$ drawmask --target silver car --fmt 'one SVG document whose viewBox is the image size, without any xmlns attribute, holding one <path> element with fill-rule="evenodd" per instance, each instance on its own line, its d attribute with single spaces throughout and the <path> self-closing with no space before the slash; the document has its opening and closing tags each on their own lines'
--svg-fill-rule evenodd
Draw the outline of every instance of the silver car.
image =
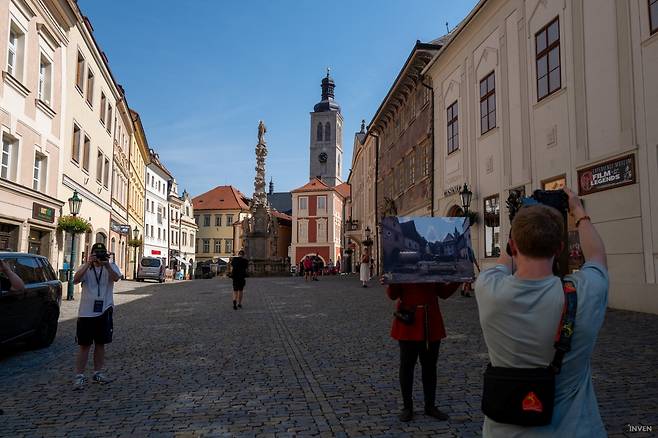
<svg viewBox="0 0 658 438">
<path fill-rule="evenodd" d="M 155 257 L 144 257 L 140 260 L 139 267 L 137 272 L 136 281 L 142 281 L 146 279 L 156 280 L 162 284 L 165 280 L 165 268 L 163 260 L 159 258 Z"/>
</svg>

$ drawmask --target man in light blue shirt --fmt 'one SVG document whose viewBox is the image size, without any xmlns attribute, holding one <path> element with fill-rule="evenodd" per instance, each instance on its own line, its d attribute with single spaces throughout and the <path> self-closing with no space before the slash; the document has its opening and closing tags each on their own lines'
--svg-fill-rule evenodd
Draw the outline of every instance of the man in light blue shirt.
<svg viewBox="0 0 658 438">
<path fill-rule="evenodd" d="M 502 250 L 496 266 L 481 272 L 475 286 L 480 320 L 491 363 L 495 367 L 532 368 L 548 366 L 556 352 L 553 346 L 564 303 L 564 295 L 560 279 L 552 274 L 553 259 L 561 250 L 564 221 L 557 210 L 543 205 L 534 205 L 520 209 L 513 221 L 510 242 L 512 258 Z M 592 437 L 607 436 L 601 419 L 592 382 L 591 355 L 605 315 L 609 284 L 604 244 L 577 196 L 568 189 L 564 189 L 569 197 L 569 210 L 576 222 L 586 262 L 579 271 L 564 278 L 573 282 L 577 290 L 578 306 L 570 352 L 565 354 L 561 372 L 556 377 L 555 405 L 551 424 L 539 427 L 526 427 L 496 422 L 485 416 L 483 437 Z"/>
</svg>

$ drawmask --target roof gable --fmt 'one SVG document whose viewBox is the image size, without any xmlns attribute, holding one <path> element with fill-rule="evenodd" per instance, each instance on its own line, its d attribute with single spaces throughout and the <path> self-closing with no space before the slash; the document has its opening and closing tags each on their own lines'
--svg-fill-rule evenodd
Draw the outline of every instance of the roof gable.
<svg viewBox="0 0 658 438">
<path fill-rule="evenodd" d="M 243 194 L 232 186 L 219 186 L 207 192 L 193 198 L 192 202 L 195 210 L 248 210 L 249 207 L 244 200 L 245 198 Z"/>
</svg>

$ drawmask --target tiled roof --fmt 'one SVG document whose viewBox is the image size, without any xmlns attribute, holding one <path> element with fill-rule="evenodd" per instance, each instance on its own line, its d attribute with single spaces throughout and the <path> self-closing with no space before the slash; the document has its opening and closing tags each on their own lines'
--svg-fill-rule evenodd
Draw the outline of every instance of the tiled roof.
<svg viewBox="0 0 658 438">
<path fill-rule="evenodd" d="M 315 178 L 303 186 L 296 189 L 292 191 L 292 193 L 301 192 L 328 191 L 334 190 L 329 186 L 325 183 L 317 178 Z"/>
<path fill-rule="evenodd" d="M 244 200 L 245 196 L 238 190 L 232 186 L 219 186 L 192 199 L 194 210 L 248 210 L 249 207 Z"/>
<path fill-rule="evenodd" d="M 351 195 L 350 185 L 346 183 L 343 183 L 335 187 L 335 191 L 339 194 L 345 199 L 349 198 Z"/>
</svg>

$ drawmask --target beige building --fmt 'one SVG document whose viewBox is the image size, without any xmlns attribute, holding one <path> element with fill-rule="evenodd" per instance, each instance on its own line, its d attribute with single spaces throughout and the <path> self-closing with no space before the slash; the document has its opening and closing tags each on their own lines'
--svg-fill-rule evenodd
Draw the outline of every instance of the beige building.
<svg viewBox="0 0 658 438">
<path fill-rule="evenodd" d="M 112 207 L 109 232 L 110 236 L 108 250 L 115 254 L 115 261 L 126 277 L 130 268 L 129 257 L 130 248 L 128 242 L 132 237 L 128 217 L 128 204 L 130 175 L 129 151 L 132 133 L 132 120 L 123 89 L 119 87 L 121 96 L 117 103 L 117 107 L 114 115 L 113 140 L 113 163 L 111 187 L 111 195 Z"/>
<path fill-rule="evenodd" d="M 62 130 L 62 116 L 67 101 L 62 92 L 62 84 L 65 80 L 67 46 L 71 43 L 67 35 L 74 22 L 66 1 L 9 0 L 0 3 L 0 45 L 2 78 L 0 82 L 0 206 L 0 250 L 24 251 L 43 255 L 55 261 L 58 249 L 56 231 L 57 222 L 64 204 L 58 194 L 58 178 L 62 164 L 62 147 L 65 136 Z M 52 15 L 48 9 L 64 10 L 64 14 Z"/>
<path fill-rule="evenodd" d="M 195 245 L 198 228 L 195 222 L 193 205 L 191 197 L 187 191 L 184 191 L 180 197 L 181 204 L 180 207 L 180 214 L 178 222 L 178 227 L 180 240 L 179 251 L 179 257 L 188 263 L 182 263 L 182 268 L 185 278 L 194 278 L 195 254 Z"/>
<path fill-rule="evenodd" d="M 145 213 L 145 183 L 146 167 L 149 161 L 149 148 L 145 132 L 139 114 L 133 110 L 129 110 L 132 126 L 130 141 L 129 158 L 129 180 L 128 203 L 128 219 L 132 237 L 133 230 L 137 229 L 139 238 L 143 243 L 145 235 L 144 231 Z M 133 278 L 136 270 L 136 265 L 143 253 L 143 245 L 140 247 L 131 247 L 129 255 L 129 265 L 133 267 L 125 273 L 127 278 Z"/>
<path fill-rule="evenodd" d="M 110 216 L 112 212 L 111 186 L 114 141 L 114 113 L 121 95 L 110 71 L 107 59 L 95 41 L 91 24 L 76 6 L 74 13 L 76 22 L 68 34 L 69 43 L 66 58 L 64 83 L 65 105 L 63 132 L 64 145 L 61 156 L 62 162 L 58 193 L 61 200 L 68 199 L 76 191 L 83 200 L 79 216 L 90 221 L 92 231 L 77 237 L 75 265 L 79 265 L 93 243 L 100 242 L 109 245 Z M 71 242 L 70 235 L 62 233 L 62 241 L 59 267 L 69 263 Z M 65 206 L 64 213 L 69 214 Z"/>
<path fill-rule="evenodd" d="M 248 199 L 238 190 L 231 186 L 219 186 L 192 199 L 195 221 L 198 226 L 198 232 L 196 236 L 196 261 L 221 260 L 225 262 L 240 248 L 235 248 L 235 242 L 240 242 L 235 235 L 234 223 L 241 221 L 249 215 Z"/>
<path fill-rule="evenodd" d="M 581 0 L 565 1 L 519 0 L 482 0 L 458 27 L 452 31 L 440 51 L 424 72 L 433 85 L 434 100 L 435 182 L 434 215 L 447 215 L 459 208 L 459 187 L 467 181 L 474 193 L 471 209 L 479 212 L 480 221 L 472 229 L 476 252 L 483 266 L 492 264 L 509 234 L 509 223 L 505 201 L 512 189 L 527 193 L 539 188 L 558 188 L 565 184 L 578 191 L 606 245 L 611 283 L 609 302 L 611 307 L 658 313 L 658 188 L 658 123 L 658 88 L 654 82 L 658 75 L 658 3 L 652 0 Z M 579 249 L 577 233 L 571 232 L 569 244 L 574 269 L 578 267 Z M 448 145 L 457 133 L 458 141 Z"/>
</svg>

